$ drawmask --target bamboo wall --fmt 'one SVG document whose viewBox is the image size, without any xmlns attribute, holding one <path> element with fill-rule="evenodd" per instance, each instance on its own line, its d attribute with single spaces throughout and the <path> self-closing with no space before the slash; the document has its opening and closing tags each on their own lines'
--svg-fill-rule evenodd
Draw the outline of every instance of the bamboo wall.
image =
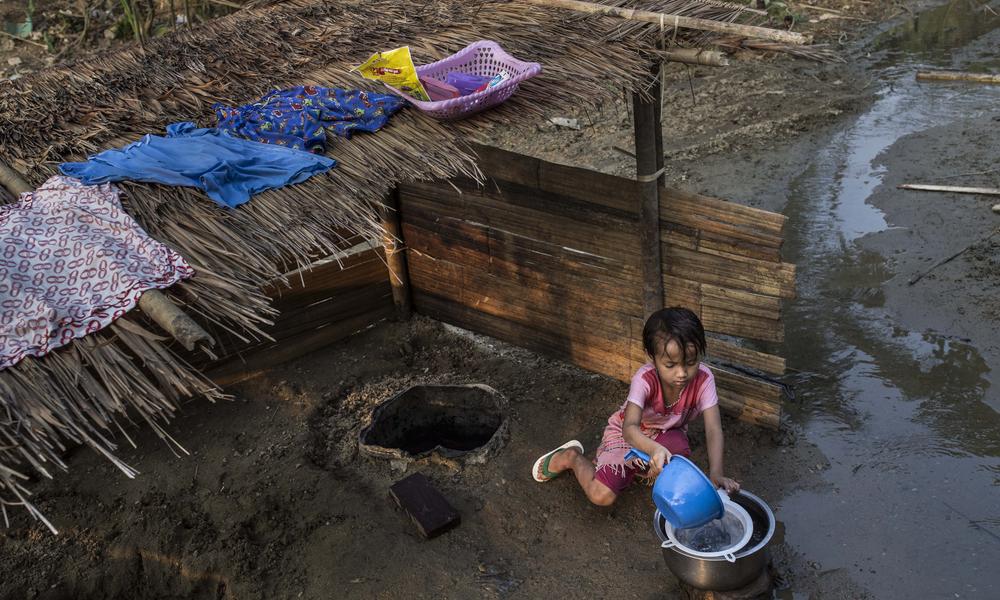
<svg viewBox="0 0 1000 600">
<path fill-rule="evenodd" d="M 224 344 L 224 349 L 229 348 L 229 355 L 206 373 L 215 381 L 223 385 L 247 378 L 276 365 L 319 349 L 393 315 L 395 311 L 382 248 L 365 248 L 341 258 L 340 264 L 331 259 L 315 264 L 313 269 L 290 275 L 290 287 L 275 286 L 267 290 L 280 314 L 267 332 L 275 340 L 248 345 L 236 343 Z"/>
<path fill-rule="evenodd" d="M 646 360 L 641 347 L 642 318 L 637 196 L 634 181 L 558 165 L 492 148 L 479 147 L 480 167 L 490 180 L 484 188 L 469 180 L 400 184 L 400 209 L 415 309 L 426 315 L 573 362 L 581 367 L 626 381 Z M 661 190 L 661 224 L 665 305 L 683 305 L 699 313 L 709 333 L 775 342 L 782 340 L 781 299 L 794 296 L 795 266 L 780 261 L 784 216 L 675 190 Z M 783 358 L 749 350 L 714 336 L 708 344 L 724 410 L 752 423 L 777 428 L 781 412 L 781 388 L 747 373 L 745 368 L 778 375 L 784 371 Z"/>
</svg>

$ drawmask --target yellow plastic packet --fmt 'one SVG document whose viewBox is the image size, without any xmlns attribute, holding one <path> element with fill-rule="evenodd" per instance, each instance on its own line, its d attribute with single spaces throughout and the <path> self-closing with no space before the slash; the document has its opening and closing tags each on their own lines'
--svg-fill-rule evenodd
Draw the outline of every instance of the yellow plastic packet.
<svg viewBox="0 0 1000 600">
<path fill-rule="evenodd" d="M 421 101 L 430 101 L 430 97 L 419 80 L 413 64 L 409 47 L 405 46 L 393 50 L 375 53 L 365 62 L 356 68 L 364 78 L 381 81 Z"/>
</svg>

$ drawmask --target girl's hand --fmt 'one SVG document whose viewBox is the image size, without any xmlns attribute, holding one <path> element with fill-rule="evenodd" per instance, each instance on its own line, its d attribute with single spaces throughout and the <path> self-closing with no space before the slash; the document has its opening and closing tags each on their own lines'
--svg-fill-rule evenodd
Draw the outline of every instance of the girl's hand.
<svg viewBox="0 0 1000 600">
<path fill-rule="evenodd" d="M 658 476 L 662 471 L 667 462 L 670 460 L 671 454 L 664 446 L 659 446 L 654 452 L 650 454 L 650 467 L 648 473 L 650 477 L 654 478 Z"/>
<path fill-rule="evenodd" d="M 730 478 L 719 475 L 717 476 L 712 476 L 711 479 L 712 483 L 718 488 L 722 488 L 727 492 L 734 492 L 739 491 L 741 487 L 738 482 Z"/>
</svg>

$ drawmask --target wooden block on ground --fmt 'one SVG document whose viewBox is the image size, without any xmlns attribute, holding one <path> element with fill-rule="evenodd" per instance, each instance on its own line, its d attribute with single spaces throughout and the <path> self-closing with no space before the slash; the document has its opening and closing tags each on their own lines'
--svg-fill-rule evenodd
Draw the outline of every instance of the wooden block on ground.
<svg viewBox="0 0 1000 600">
<path fill-rule="evenodd" d="M 460 524 L 460 514 L 444 497 L 422 473 L 415 473 L 394 484 L 390 488 L 390 493 L 399 506 L 406 511 L 426 539 L 430 539 Z"/>
<path fill-rule="evenodd" d="M 723 592 L 701 590 L 688 585 L 679 581 L 680 597 L 684 600 L 765 600 L 772 597 L 772 578 L 766 568 L 757 579 L 741 589 Z"/>
</svg>

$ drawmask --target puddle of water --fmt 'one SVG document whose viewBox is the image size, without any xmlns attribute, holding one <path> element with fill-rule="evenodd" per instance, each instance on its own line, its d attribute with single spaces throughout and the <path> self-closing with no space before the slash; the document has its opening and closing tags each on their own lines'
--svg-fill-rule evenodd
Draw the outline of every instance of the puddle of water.
<svg viewBox="0 0 1000 600">
<path fill-rule="evenodd" d="M 842 245 L 865 235 L 882 231 L 889 227 L 882 212 L 866 201 L 883 182 L 885 167 L 876 159 L 901 138 L 953 119 L 988 110 L 1000 97 L 1000 91 L 976 85 L 971 92 L 968 84 L 957 86 L 916 83 L 912 66 L 884 70 L 879 77 L 889 85 L 879 95 L 872 107 L 852 124 L 836 135 L 832 143 L 821 151 L 815 163 L 818 170 L 823 174 L 808 193 L 827 197 L 831 204 L 824 210 L 835 220 L 839 236 L 828 241 Z"/>
<path fill-rule="evenodd" d="M 911 60 L 915 57 L 923 59 L 948 59 L 953 51 L 967 45 L 1000 26 L 1000 11 L 986 3 L 978 2 L 974 0 L 954 0 L 934 9 L 923 12 L 910 21 L 883 34 L 875 43 L 876 50 L 885 50 L 894 55 L 903 54 Z"/>
<path fill-rule="evenodd" d="M 853 241 L 889 229 L 883 213 L 866 202 L 882 183 L 886 161 L 879 160 L 904 136 L 995 112 L 1000 102 L 1000 87 L 917 84 L 912 77 L 918 63 L 952 61 L 962 48 L 1000 48 L 1000 18 L 976 10 L 977 4 L 964 0 L 947 4 L 884 36 L 879 43 L 899 64 L 884 62 L 875 78 L 886 86 L 868 111 L 835 135 L 790 189 L 788 258 L 798 264 L 800 297 L 788 307 L 784 353 L 793 368 L 822 375 L 798 387 L 799 403 L 788 407 L 791 417 L 802 424 L 805 436 L 829 459 L 822 488 L 798 491 L 777 502 L 777 515 L 786 525 L 785 541 L 796 551 L 819 563 L 822 570 L 842 570 L 878 598 L 1000 598 L 1000 442 L 1000 415 L 989 403 L 1000 406 L 1000 391 L 990 386 L 990 368 L 971 344 L 938 332 L 910 332 L 896 325 L 885 311 L 882 284 L 894 276 L 881 254 L 860 251 Z M 794 581 L 781 597 L 796 598 Z"/>
<path fill-rule="evenodd" d="M 887 341 L 880 331 L 834 331 L 830 341 L 851 352 L 847 367 L 836 369 L 836 378 L 802 393 L 805 403 L 815 403 L 817 415 L 806 424 L 806 434 L 829 460 L 823 489 L 798 492 L 780 501 L 777 511 L 787 525 L 786 538 L 792 546 L 826 569 L 844 569 L 878 598 L 999 597 L 1000 581 L 993 568 L 1000 557 L 1000 528 L 990 521 L 996 514 L 999 416 L 980 401 L 987 384 L 980 375 L 987 367 L 970 347 L 938 338 L 919 339 L 915 348 L 908 337 Z M 956 345 L 942 352 L 928 351 L 923 345 L 940 348 Z M 949 373 L 944 382 L 934 380 L 942 373 Z"/>
<path fill-rule="evenodd" d="M 885 295 L 881 285 L 893 277 L 892 271 L 887 267 L 885 259 L 880 254 L 870 251 L 862 251 L 856 254 L 851 254 L 833 268 L 823 283 L 823 287 L 827 294 L 843 302 L 855 302 L 866 308 L 879 308 L 885 305 Z"/>
</svg>

